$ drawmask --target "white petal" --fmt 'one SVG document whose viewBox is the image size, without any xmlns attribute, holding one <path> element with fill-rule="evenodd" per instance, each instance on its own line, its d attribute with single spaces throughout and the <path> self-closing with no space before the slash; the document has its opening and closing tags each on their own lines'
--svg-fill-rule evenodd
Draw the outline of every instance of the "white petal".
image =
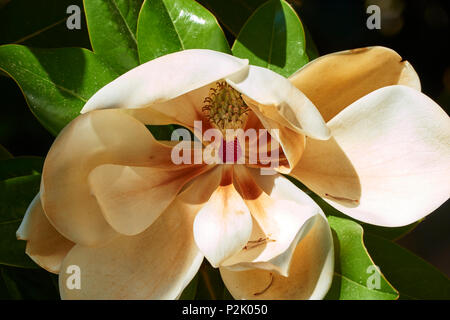
<svg viewBox="0 0 450 320">
<path fill-rule="evenodd" d="M 237 167 L 235 179 L 239 190 L 248 206 L 255 221 L 251 239 L 244 249 L 226 261 L 222 265 L 234 270 L 239 270 L 251 268 L 259 268 L 274 271 L 284 276 L 288 276 L 292 255 L 297 245 L 308 233 L 317 220 L 323 215 L 318 205 L 303 192 L 281 175 L 260 175 L 259 170 L 242 167 Z"/>
<path fill-rule="evenodd" d="M 410 224 L 426 216 L 447 200 L 450 194 L 450 118 L 436 103 L 420 92 L 405 86 L 398 85 L 381 88 L 358 100 L 341 112 L 328 123 L 334 138 L 327 141 L 308 141 L 302 158 L 298 166 L 290 173 L 336 208 L 346 214 L 361 221 L 377 225 L 394 227 Z"/>
<path fill-rule="evenodd" d="M 325 140 L 329 138 L 329 131 L 320 113 L 311 101 L 300 91 L 292 85 L 290 81 L 282 76 L 268 69 L 254 66 L 250 66 L 248 74 L 244 79 L 238 78 L 228 77 L 227 82 L 234 88 L 255 102 L 259 110 L 263 115 L 289 127 L 289 128 L 313 138 L 318 139 Z"/>
<path fill-rule="evenodd" d="M 332 238 L 329 226 L 325 217 L 319 215 L 314 224 L 310 229 L 306 236 L 299 242 L 294 251 L 289 276 L 285 277 L 274 272 L 258 269 L 252 269 L 244 271 L 233 271 L 224 267 L 220 268 L 222 278 L 228 290 L 235 299 L 278 299 L 282 300 L 311 299 L 321 299 L 325 297 L 331 285 L 334 272 L 334 255 Z"/>
<path fill-rule="evenodd" d="M 248 60 L 240 59 L 227 54 L 210 50 L 198 49 L 190 49 L 166 55 L 143 64 L 129 71 L 104 87 L 91 97 L 82 109 L 82 113 L 97 109 L 108 108 L 142 108 L 153 104 L 170 100 L 211 83 L 232 75 L 239 78 L 247 74 Z"/>
<path fill-rule="evenodd" d="M 198 213 L 194 222 L 194 237 L 198 246 L 213 267 L 217 267 L 225 260 L 242 249 L 249 239 L 252 229 L 252 219 L 249 210 L 239 194 L 235 189 L 230 178 L 232 167 L 224 166 L 224 176 L 220 186 L 216 189 L 207 203 Z"/>
</svg>

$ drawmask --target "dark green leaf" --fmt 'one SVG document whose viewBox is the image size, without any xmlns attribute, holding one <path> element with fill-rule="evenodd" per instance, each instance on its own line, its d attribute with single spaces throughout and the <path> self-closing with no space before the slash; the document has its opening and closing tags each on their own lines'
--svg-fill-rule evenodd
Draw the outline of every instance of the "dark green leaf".
<svg viewBox="0 0 450 320">
<path fill-rule="evenodd" d="M 224 289 L 224 290 L 222 299 L 225 300 L 234 300 L 234 299 L 231 294 L 225 286 Z"/>
<path fill-rule="evenodd" d="M 22 219 L 18 219 L 16 220 L 12 220 L 5 222 L 0 223 L 0 265 L 10 266 L 24 268 L 37 268 L 37 265 L 27 256 L 25 252 L 26 242 L 17 240 L 16 236 L 16 232 L 20 225 Z"/>
<path fill-rule="evenodd" d="M 319 53 L 315 43 L 314 42 L 311 35 L 309 31 L 305 25 L 304 26 L 303 24 L 305 33 L 306 49 L 306 53 L 309 59 L 310 62 L 318 57 L 319 57 Z"/>
<path fill-rule="evenodd" d="M 44 161 L 44 159 L 40 157 L 17 157 L 13 158 L 0 160 L 0 180 L 3 180 L 23 176 L 32 175 L 37 173 L 41 173 Z"/>
<path fill-rule="evenodd" d="M 196 139 L 195 138 L 192 132 L 188 129 L 180 125 L 174 124 L 170 124 L 172 125 L 146 125 L 147 129 L 152 133 L 153 137 L 157 140 L 167 141 L 171 141 L 173 131 L 177 129 L 183 129 L 187 130 L 190 134 L 191 141 L 192 140 Z"/>
<path fill-rule="evenodd" d="M 81 47 L 90 48 L 89 38 L 84 18 L 82 12 L 80 16 L 81 20 L 81 29 L 77 29 L 69 30 L 66 25 L 66 20 L 70 15 L 66 13 L 67 7 L 71 5 L 77 5 L 83 11 L 83 0 L 14 0 L 7 3 L 4 7 L 0 9 L 0 44 L 6 44 L 11 43 L 29 45 L 35 47 L 42 47 L 49 48 L 75 46 Z"/>
<path fill-rule="evenodd" d="M 363 230 L 361 226 L 355 222 L 347 219 L 330 216 L 328 219 L 332 230 L 335 250 L 335 274 L 332 286 L 327 295 L 327 299 L 354 300 L 376 300 L 380 299 L 385 300 L 397 299 L 398 295 L 396 291 L 387 281 L 381 273 L 377 270 L 366 249 L 363 242 Z"/>
<path fill-rule="evenodd" d="M 420 221 L 416 222 L 406 226 L 400 227 L 384 227 L 372 225 L 361 223 L 366 235 L 367 234 L 378 236 L 392 241 L 397 240 L 401 238 L 416 228 Z"/>
<path fill-rule="evenodd" d="M 370 253 L 374 261 L 380 268 L 383 273 L 400 293 L 400 299 L 441 299 L 450 300 L 450 280 L 443 274 L 433 266 L 397 244 L 377 236 L 366 234 L 364 238 L 366 246 Z"/>
<path fill-rule="evenodd" d="M 120 74 L 125 72 L 135 67 L 139 64 L 136 35 L 137 20 L 143 0 L 105 0 L 101 1 L 95 0 L 85 0 L 85 10 L 90 39 L 95 53 L 100 55 Z"/>
<path fill-rule="evenodd" d="M 247 20 L 257 8 L 268 0 L 226 0 L 228 1 L 220 0 L 199 0 L 200 3 L 210 10 L 229 31 L 236 37 Z"/>
<path fill-rule="evenodd" d="M 29 203 L 39 191 L 40 179 L 41 175 L 37 173 L 35 174 L 7 179 L 0 181 L 0 223 L 5 223 L 19 219 L 21 220 Z"/>
<path fill-rule="evenodd" d="M 171 135 L 174 129 L 174 125 L 146 125 L 147 129 L 152 133 L 153 137 L 157 140 L 161 140 L 170 141 L 171 139 Z"/>
<path fill-rule="evenodd" d="M 179 299 L 180 300 L 194 300 L 197 292 L 198 280 L 198 273 L 191 281 L 187 287 L 184 290 Z"/>
<path fill-rule="evenodd" d="M 308 57 L 305 50 L 305 35 L 302 24 L 299 17 L 290 5 L 283 0 L 271 0 L 256 10 L 246 23 L 239 34 L 232 48 L 232 52 L 236 56 L 249 59 L 250 64 L 267 68 L 279 73 L 284 76 L 289 76 L 308 62 Z"/>
<path fill-rule="evenodd" d="M 10 152 L 5 148 L 1 145 L 0 146 L 0 160 L 4 160 L 7 159 L 12 158 L 12 156 Z M 1 171 L 1 167 L 0 169 Z"/>
<path fill-rule="evenodd" d="M 230 53 L 230 50 L 226 38 L 215 17 L 207 10 L 193 0 L 146 0 L 142 7 L 138 23 L 138 31 L 137 33 L 140 62 L 143 63 L 161 56 L 178 51 L 197 48 L 208 49 Z"/>
<path fill-rule="evenodd" d="M 22 299 L 45 300 L 54 300 L 59 299 L 58 289 L 53 282 L 56 275 L 51 274 L 42 269 L 30 270 L 1 266 L 0 269 L 0 297 L 2 297 L 2 293 L 7 296 L 3 298 L 5 299 L 17 300 Z"/>
<path fill-rule="evenodd" d="M 0 161 L 0 264 L 19 267 L 32 268 L 36 267 L 35 263 L 25 254 L 25 242 L 16 240 L 16 232 L 21 222 L 27 208 L 30 203 L 39 190 L 43 159 L 36 157 L 22 157 L 3 160 Z"/>
<path fill-rule="evenodd" d="M 199 280 L 197 288 L 196 300 L 215 300 L 222 299 L 224 288 L 225 287 L 218 269 L 211 266 L 205 259 L 200 269 L 198 274 Z"/>
<path fill-rule="evenodd" d="M 31 110 L 43 125 L 52 133 L 56 135 L 66 124 L 76 117 L 84 104 L 95 92 L 118 76 L 104 61 L 91 51 L 80 48 L 36 49 L 18 45 L 5 45 L 0 47 L 0 68 L 10 75 L 20 86 Z"/>
</svg>

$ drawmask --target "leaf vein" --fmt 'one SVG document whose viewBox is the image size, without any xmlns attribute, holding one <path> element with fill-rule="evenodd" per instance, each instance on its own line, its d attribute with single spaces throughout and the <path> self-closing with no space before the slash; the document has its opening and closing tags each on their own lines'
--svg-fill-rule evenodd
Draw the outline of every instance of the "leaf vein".
<svg viewBox="0 0 450 320">
<path fill-rule="evenodd" d="M 176 34 L 180 42 L 180 44 L 183 50 L 185 50 L 185 47 L 183 42 L 181 38 L 178 30 L 176 26 L 173 18 L 167 6 L 164 1 L 165 0 L 161 0 L 161 1 L 163 5 L 166 10 L 166 11 L 169 16 L 170 20 L 172 24 Z"/>
<path fill-rule="evenodd" d="M 18 67 L 27 72 L 44 81 L 49 83 L 57 88 L 70 94 L 77 98 L 83 102 L 87 102 L 87 98 L 85 98 L 71 90 L 49 80 L 42 76 L 33 72 L 30 70 L 22 66 L 17 65 L 19 66 Z"/>
<path fill-rule="evenodd" d="M 12 43 L 15 44 L 19 44 L 40 34 L 60 24 L 66 20 L 66 18 L 65 17 L 60 20 L 43 28 L 36 31 L 17 40 L 14 42 Z"/>
<path fill-rule="evenodd" d="M 111 1 L 113 4 L 115 9 L 116 9 L 124 23 L 127 29 L 130 34 L 132 39 L 136 45 L 137 47 L 137 40 L 134 34 L 130 28 L 125 18 L 122 13 L 118 7 L 116 2 L 114 1 L 116 0 L 111 0 Z"/>
<path fill-rule="evenodd" d="M 364 288 L 368 290 L 370 290 L 370 289 L 356 281 L 347 277 L 342 274 L 335 272 L 334 273 L 334 274 L 343 278 L 352 283 L 356 284 L 356 285 Z M 389 292 L 381 290 L 374 290 L 376 291 L 385 294 L 391 295 L 395 297 L 397 297 L 397 294 L 396 294 Z"/>
</svg>

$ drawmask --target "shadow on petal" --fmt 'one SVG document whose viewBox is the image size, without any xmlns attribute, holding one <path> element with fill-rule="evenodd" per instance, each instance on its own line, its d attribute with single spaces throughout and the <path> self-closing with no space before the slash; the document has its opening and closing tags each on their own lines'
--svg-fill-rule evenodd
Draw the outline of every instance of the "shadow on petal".
<svg viewBox="0 0 450 320">
<path fill-rule="evenodd" d="M 322 197 L 330 200 L 343 206 L 353 208 L 359 206 L 361 195 L 361 186 L 359 177 L 352 163 L 345 153 L 333 137 L 326 141 L 307 139 L 305 151 L 300 161 L 290 174 L 294 177 L 298 179 L 310 189 Z"/>
</svg>

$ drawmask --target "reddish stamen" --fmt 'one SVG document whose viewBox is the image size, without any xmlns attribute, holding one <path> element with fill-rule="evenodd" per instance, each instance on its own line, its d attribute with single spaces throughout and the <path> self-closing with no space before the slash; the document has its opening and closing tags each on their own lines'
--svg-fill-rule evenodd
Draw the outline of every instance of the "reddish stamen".
<svg viewBox="0 0 450 320">
<path fill-rule="evenodd" d="M 222 140 L 221 145 L 219 149 L 219 156 L 223 164 L 224 163 L 235 163 L 241 158 L 242 154 L 242 150 L 237 138 L 235 137 L 233 141 L 228 141 Z"/>
</svg>

